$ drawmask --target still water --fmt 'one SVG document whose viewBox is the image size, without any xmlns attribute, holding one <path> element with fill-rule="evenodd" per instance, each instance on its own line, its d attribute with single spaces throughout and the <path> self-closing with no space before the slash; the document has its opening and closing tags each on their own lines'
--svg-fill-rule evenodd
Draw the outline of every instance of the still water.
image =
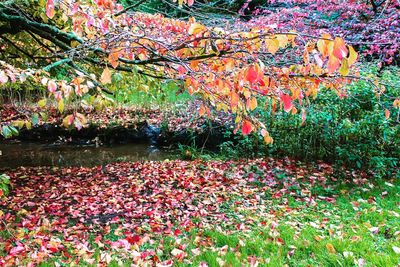
<svg viewBox="0 0 400 267">
<path fill-rule="evenodd" d="M 12 143 L 8 142 L 4 143 L 0 143 L 0 169 L 6 169 L 23 166 L 94 166 L 119 161 L 159 160 L 169 159 L 174 157 L 174 152 L 163 148 L 157 148 L 147 143 L 138 143 L 96 147 L 92 146 L 61 145 L 20 142 L 16 142 Z"/>
</svg>

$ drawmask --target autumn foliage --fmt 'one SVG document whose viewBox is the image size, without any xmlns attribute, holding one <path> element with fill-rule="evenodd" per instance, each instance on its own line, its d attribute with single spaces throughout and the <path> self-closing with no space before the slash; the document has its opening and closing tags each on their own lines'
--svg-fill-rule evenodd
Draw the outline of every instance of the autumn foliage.
<svg viewBox="0 0 400 267">
<path fill-rule="evenodd" d="M 210 26 L 193 18 L 186 21 L 168 18 L 158 14 L 154 15 L 128 11 L 114 0 L 99 0 L 82 3 L 75 0 L 56 1 L 52 0 L 23 3 L 16 1 L 7 1 L 0 4 L 0 20 L 3 31 L 1 44 L 2 50 L 10 55 L 17 52 L 17 56 L 1 60 L 0 83 L 33 81 L 46 87 L 49 96 L 57 101 L 60 113 L 64 112 L 65 103 L 79 99 L 88 94 L 102 96 L 109 91 L 108 86 L 113 83 L 113 77 L 118 71 L 130 75 L 145 75 L 158 79 L 173 79 L 184 84 L 189 93 L 199 95 L 206 101 L 200 108 L 200 114 L 210 114 L 210 108 L 234 113 L 236 126 L 244 134 L 259 131 L 267 143 L 273 142 L 265 126 L 253 114 L 256 109 L 271 107 L 273 112 L 281 109 L 292 114 L 301 113 L 306 120 L 306 111 L 302 106 L 307 99 L 316 97 L 322 85 L 336 91 L 339 96 L 345 96 L 344 86 L 358 76 L 352 69 L 358 58 L 357 52 L 341 38 L 328 33 L 306 34 L 288 29 L 282 29 L 273 24 L 262 23 L 224 22 L 220 27 Z M 84 127 L 84 114 L 65 114 L 64 126 Z M 69 68 L 72 76 L 67 79 L 57 79 L 51 75 L 51 70 L 60 66 Z M 180 5 L 184 4 L 193 5 L 192 1 L 179 1 Z M 47 102 L 43 99 L 38 105 L 45 107 Z"/>
</svg>

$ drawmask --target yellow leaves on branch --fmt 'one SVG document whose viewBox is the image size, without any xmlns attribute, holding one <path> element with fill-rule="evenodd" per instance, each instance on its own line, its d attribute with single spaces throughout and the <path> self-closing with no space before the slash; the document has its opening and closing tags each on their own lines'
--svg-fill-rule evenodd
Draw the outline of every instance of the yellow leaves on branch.
<svg viewBox="0 0 400 267">
<path fill-rule="evenodd" d="M 231 102 L 230 101 L 231 107 L 232 110 L 236 110 L 237 107 L 239 102 L 239 95 L 234 91 L 232 91 L 231 94 L 230 98 Z"/>
</svg>

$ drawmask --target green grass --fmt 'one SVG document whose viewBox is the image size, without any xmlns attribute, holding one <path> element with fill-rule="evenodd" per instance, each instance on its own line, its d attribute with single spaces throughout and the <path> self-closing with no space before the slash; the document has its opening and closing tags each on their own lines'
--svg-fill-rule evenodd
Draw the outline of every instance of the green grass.
<svg viewBox="0 0 400 267">
<path fill-rule="evenodd" d="M 399 182 L 393 187 L 383 185 L 368 192 L 362 192 L 362 190 L 355 190 L 351 195 L 345 194 L 337 198 L 336 204 L 319 202 L 316 206 L 307 207 L 301 204 L 297 204 L 298 212 L 276 218 L 279 224 L 276 233 L 271 232 L 270 227 L 253 227 L 248 231 L 229 234 L 210 230 L 203 233 L 204 236 L 210 237 L 215 247 L 220 248 L 226 245 L 231 249 L 238 250 L 234 253 L 219 254 L 211 249 L 205 248 L 200 256 L 195 258 L 194 263 L 207 262 L 209 266 L 219 266 L 217 258 L 232 266 L 240 266 L 250 256 L 256 256 L 262 266 L 281 266 L 285 264 L 292 266 L 354 266 L 365 259 L 366 266 L 396 266 L 400 261 L 400 255 L 396 254 L 391 247 L 400 245 L 400 235 L 395 232 L 400 230 L 399 207 Z M 355 201 L 362 202 L 356 211 L 352 205 Z M 388 192 L 385 198 L 380 197 L 384 191 Z M 327 250 L 330 245 L 334 247 L 334 252 Z M 289 250 L 293 250 L 293 255 L 288 257 Z M 370 232 L 373 227 L 378 227 L 377 231 Z M 370 200 L 376 199 L 375 204 Z M 379 182 L 384 184 L 384 180 Z"/>
<path fill-rule="evenodd" d="M 179 87 L 176 83 L 171 81 L 160 85 L 159 87 L 152 88 L 152 87 L 147 90 L 139 90 L 134 88 L 131 90 L 125 89 L 127 90 L 116 91 L 114 96 L 111 97 L 117 102 L 115 103 L 121 104 L 137 106 L 143 108 L 147 108 L 155 106 L 163 107 L 178 106 L 189 101 L 194 98 L 186 91 L 178 94 Z"/>
</svg>

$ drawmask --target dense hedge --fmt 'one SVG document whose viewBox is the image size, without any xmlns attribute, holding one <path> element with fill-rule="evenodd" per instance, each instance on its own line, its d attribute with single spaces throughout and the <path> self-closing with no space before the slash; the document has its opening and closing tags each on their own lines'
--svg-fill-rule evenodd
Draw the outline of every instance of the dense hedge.
<svg viewBox="0 0 400 267">
<path fill-rule="evenodd" d="M 279 112 L 274 116 L 267 110 L 260 113 L 264 118 L 271 135 L 275 141 L 273 145 L 266 148 L 258 136 L 247 138 L 236 136 L 236 142 L 226 142 L 221 147 L 221 151 L 226 155 L 238 156 L 242 157 L 246 154 L 250 156 L 258 156 L 268 154 L 272 156 L 288 156 L 307 161 L 319 159 L 352 168 L 372 171 L 379 175 L 390 175 L 395 171 L 399 176 L 400 139 L 399 109 L 393 106 L 393 98 L 387 96 L 400 96 L 400 89 L 395 87 L 388 87 L 384 93 L 378 97 L 370 83 L 360 81 L 350 86 L 347 98 L 340 99 L 334 91 L 325 89 L 321 91 L 316 99 L 310 102 L 306 120 L 303 125 L 300 115 L 295 115 Z M 396 84 L 395 75 L 384 74 L 383 80 Z M 385 108 L 391 112 L 388 120 L 385 115 Z"/>
</svg>

